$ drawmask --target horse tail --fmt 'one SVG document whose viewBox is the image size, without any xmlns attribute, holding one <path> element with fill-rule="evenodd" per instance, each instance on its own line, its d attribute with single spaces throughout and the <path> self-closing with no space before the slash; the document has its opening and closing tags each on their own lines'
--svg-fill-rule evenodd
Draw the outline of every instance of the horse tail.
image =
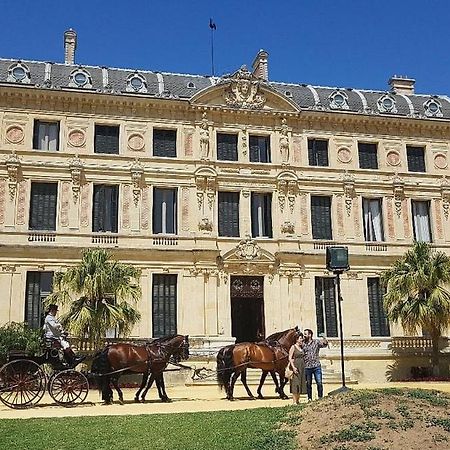
<svg viewBox="0 0 450 450">
<path fill-rule="evenodd" d="M 110 387 L 110 382 L 111 376 L 106 374 L 112 372 L 112 368 L 108 357 L 109 347 L 105 347 L 104 349 L 98 352 L 94 355 L 91 370 L 92 375 L 96 377 L 97 385 L 99 390 L 102 395 L 102 400 L 108 403 L 112 400 L 112 391 Z"/>
<path fill-rule="evenodd" d="M 227 388 L 234 370 L 233 363 L 233 355 L 234 345 L 223 347 L 223 348 L 219 350 L 217 357 L 217 380 L 219 385 L 221 389 Z"/>
</svg>

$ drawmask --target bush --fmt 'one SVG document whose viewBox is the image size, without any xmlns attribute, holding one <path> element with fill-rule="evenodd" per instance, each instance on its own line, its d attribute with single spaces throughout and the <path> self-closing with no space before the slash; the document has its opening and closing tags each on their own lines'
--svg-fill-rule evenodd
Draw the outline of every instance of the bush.
<svg viewBox="0 0 450 450">
<path fill-rule="evenodd" d="M 36 355 L 41 351 L 42 345 L 42 330 L 38 329 L 38 330 L 31 329 L 26 323 L 20 323 L 12 322 L 0 327 L 0 366 L 7 362 L 9 353 L 14 350 L 20 350 L 25 352 L 30 355 Z"/>
</svg>

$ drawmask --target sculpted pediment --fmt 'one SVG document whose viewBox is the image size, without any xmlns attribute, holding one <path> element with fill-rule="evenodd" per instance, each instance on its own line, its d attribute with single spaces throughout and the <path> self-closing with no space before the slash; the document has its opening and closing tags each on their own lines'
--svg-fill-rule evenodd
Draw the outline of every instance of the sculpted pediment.
<svg viewBox="0 0 450 450">
<path fill-rule="evenodd" d="M 225 269 L 235 267 L 245 267 L 245 272 L 257 272 L 253 269 L 264 267 L 267 270 L 273 270 L 276 266 L 278 262 L 276 257 L 270 252 L 264 249 L 255 241 L 249 237 L 239 242 L 238 246 L 227 252 L 221 257 L 221 261 Z"/>
<path fill-rule="evenodd" d="M 223 78 L 215 85 L 207 88 L 197 93 L 191 100 L 192 104 L 212 106 L 220 106 L 239 109 L 250 110 L 268 110 L 290 112 L 298 112 L 299 109 L 295 103 L 282 95 L 270 87 L 268 83 L 256 77 L 243 66 L 231 76 Z"/>
</svg>

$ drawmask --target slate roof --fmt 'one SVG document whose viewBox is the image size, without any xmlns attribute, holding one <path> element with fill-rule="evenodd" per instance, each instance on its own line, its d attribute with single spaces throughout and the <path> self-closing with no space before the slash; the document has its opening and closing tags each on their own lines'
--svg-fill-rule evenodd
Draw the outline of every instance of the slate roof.
<svg viewBox="0 0 450 450">
<path fill-rule="evenodd" d="M 19 63 L 28 69 L 30 77 L 29 85 L 47 89 L 72 89 L 71 75 L 74 71 L 81 70 L 88 74 L 93 86 L 79 88 L 102 93 L 109 93 L 117 95 L 130 95 L 137 94 L 152 97 L 177 98 L 188 100 L 204 89 L 216 84 L 221 79 L 206 76 L 110 68 L 29 61 L 6 59 L 0 59 L 0 85 L 19 85 L 23 83 L 8 79 L 9 69 L 15 66 Z M 333 93 L 342 92 L 347 100 L 345 107 L 340 110 L 346 112 L 365 114 L 376 114 L 388 116 L 409 117 L 433 119 L 450 119 L 450 98 L 444 95 L 438 96 L 393 94 L 389 91 L 378 91 L 325 87 L 277 82 L 267 82 L 271 88 L 292 101 L 301 109 L 339 112 L 339 109 L 332 108 L 331 97 Z M 379 99 L 388 94 L 395 102 L 395 111 L 389 112 L 380 110 Z M 134 91 L 130 88 L 129 79 L 137 73 L 145 82 L 144 90 Z M 431 117 L 424 106 L 431 99 L 439 105 L 439 113 Z"/>
</svg>

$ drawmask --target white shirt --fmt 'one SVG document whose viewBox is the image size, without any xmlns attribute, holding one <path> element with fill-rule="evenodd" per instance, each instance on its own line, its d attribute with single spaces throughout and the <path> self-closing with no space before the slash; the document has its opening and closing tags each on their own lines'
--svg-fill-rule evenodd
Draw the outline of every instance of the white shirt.
<svg viewBox="0 0 450 450">
<path fill-rule="evenodd" d="M 48 338 L 60 338 L 63 331 L 62 325 L 60 324 L 56 318 L 56 317 L 51 314 L 48 314 L 45 318 L 44 324 L 43 328 L 44 328 L 45 337 Z"/>
</svg>

